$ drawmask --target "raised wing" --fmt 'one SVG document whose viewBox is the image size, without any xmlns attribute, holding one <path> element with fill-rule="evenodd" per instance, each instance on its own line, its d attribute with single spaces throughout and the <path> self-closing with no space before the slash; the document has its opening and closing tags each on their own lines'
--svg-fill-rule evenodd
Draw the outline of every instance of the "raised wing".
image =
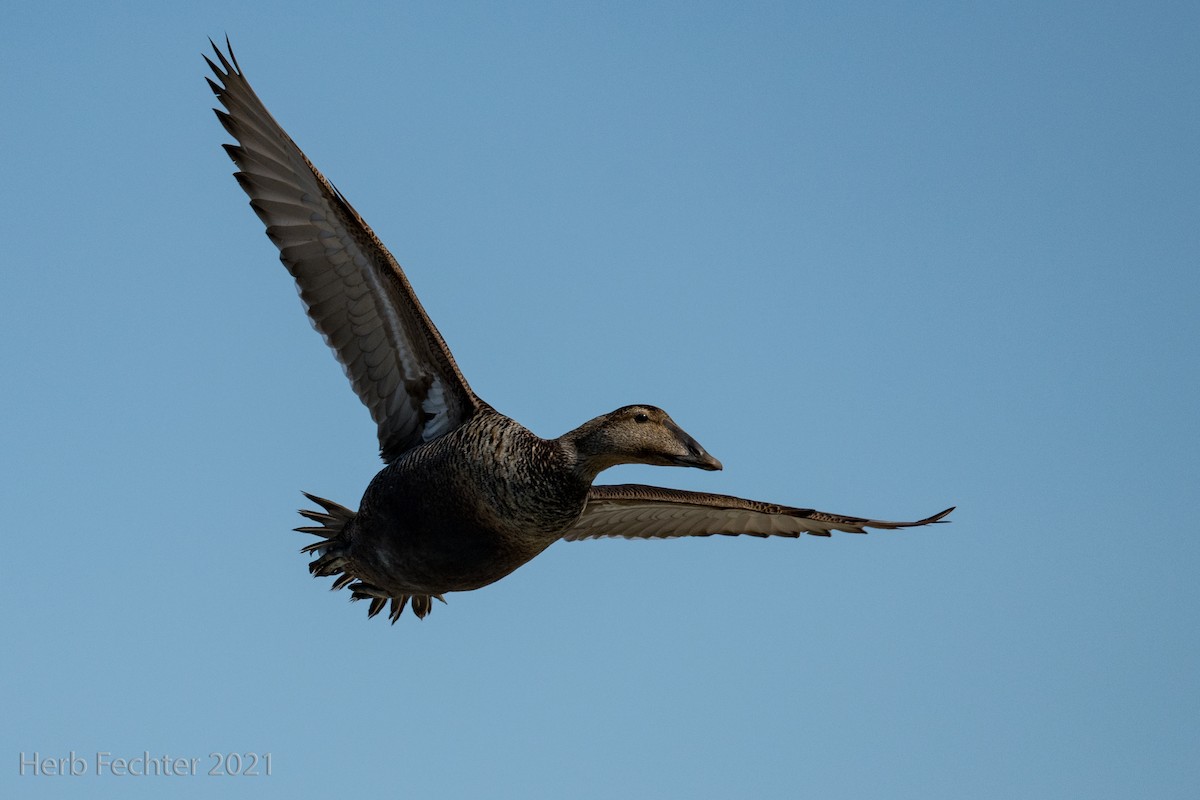
<svg viewBox="0 0 1200 800">
<path fill-rule="evenodd" d="M 715 494 L 691 492 L 643 485 L 594 485 L 590 490 L 586 507 L 578 523 L 562 537 L 570 541 L 601 537 L 650 538 L 670 538 L 688 536 L 737 535 L 798 537 L 803 534 L 830 536 L 832 531 L 866 533 L 866 528 L 893 529 L 921 526 L 942 521 L 954 508 L 950 508 L 930 517 L 914 522 L 894 522 L 843 516 Z"/>
<path fill-rule="evenodd" d="M 482 406 L 466 382 L 445 343 L 418 300 L 401 267 L 351 205 L 313 165 L 267 110 L 241 72 L 227 40 L 228 57 L 212 44 L 221 67 L 204 57 L 221 83 L 207 81 L 226 111 L 213 109 L 225 128 L 239 143 L 223 147 L 241 171 L 234 173 L 296 282 L 309 317 L 339 360 L 357 395 L 367 407 L 377 425 L 382 458 L 390 463 L 409 449 L 458 427 Z"/>
</svg>

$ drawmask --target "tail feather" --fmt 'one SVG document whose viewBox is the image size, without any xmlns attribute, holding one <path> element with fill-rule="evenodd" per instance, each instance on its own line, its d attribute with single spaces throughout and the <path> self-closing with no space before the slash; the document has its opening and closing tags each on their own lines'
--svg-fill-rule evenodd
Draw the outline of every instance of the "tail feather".
<svg viewBox="0 0 1200 800">
<path fill-rule="evenodd" d="M 341 519 L 347 521 L 355 515 L 355 512 L 335 502 L 319 497 L 307 492 L 303 492 L 306 498 L 324 508 L 328 514 Z M 304 511 L 300 512 L 306 515 Z"/>
<path fill-rule="evenodd" d="M 383 597 L 377 597 L 372 600 L 368 613 L 368 617 L 372 618 L 378 614 L 384 607 L 387 603 L 389 598 Z"/>
<path fill-rule="evenodd" d="M 318 577 L 326 577 L 341 574 L 350 561 L 343 554 L 344 548 L 339 548 L 335 550 L 331 547 L 329 552 L 325 552 L 321 557 L 309 564 L 310 573 Z"/>
<path fill-rule="evenodd" d="M 332 515 L 305 509 L 302 509 L 298 512 L 303 516 L 313 521 L 321 523 L 323 527 L 327 526 L 331 523 L 337 522 L 340 518 Z"/>
<path fill-rule="evenodd" d="M 433 598 L 446 603 L 442 595 L 390 595 L 384 590 L 362 581 L 353 573 L 348 544 L 343 535 L 345 527 L 356 516 L 355 512 L 335 502 L 304 492 L 304 496 L 325 510 L 321 511 L 302 509 L 298 512 L 308 520 L 320 524 L 297 527 L 295 531 L 319 536 L 320 540 L 302 548 L 300 552 L 317 556 L 309 565 L 309 571 L 315 577 L 336 577 L 330 588 L 334 591 L 349 587 L 352 601 L 369 599 L 368 618 L 376 617 L 390 601 L 389 621 L 394 625 L 410 601 L 413 612 L 418 618 L 423 618 L 431 612 Z"/>
<path fill-rule="evenodd" d="M 401 595 L 403 596 L 391 598 L 391 606 L 389 616 L 390 623 L 394 625 L 401 615 L 409 599 L 409 595 Z"/>
</svg>

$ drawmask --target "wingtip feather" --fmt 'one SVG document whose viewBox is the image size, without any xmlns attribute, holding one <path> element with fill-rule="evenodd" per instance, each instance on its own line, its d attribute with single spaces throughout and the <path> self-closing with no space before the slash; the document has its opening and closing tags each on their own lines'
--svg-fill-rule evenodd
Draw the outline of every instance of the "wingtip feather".
<svg viewBox="0 0 1200 800">
<path fill-rule="evenodd" d="M 952 521 L 943 519 L 956 509 L 956 506 L 952 506 L 922 521 L 917 524 L 947 523 Z"/>
</svg>

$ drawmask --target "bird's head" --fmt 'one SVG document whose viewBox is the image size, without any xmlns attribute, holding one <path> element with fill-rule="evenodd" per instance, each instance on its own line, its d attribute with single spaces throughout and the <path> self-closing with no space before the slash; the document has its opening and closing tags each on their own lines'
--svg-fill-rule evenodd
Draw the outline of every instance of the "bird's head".
<svg viewBox="0 0 1200 800">
<path fill-rule="evenodd" d="M 662 409 L 648 405 L 630 405 L 593 419 L 561 438 L 574 451 L 577 462 L 583 472 L 593 477 L 604 469 L 620 464 L 640 464 L 693 467 L 708 470 L 720 470 L 723 466 L 693 438 L 679 427 Z"/>
</svg>

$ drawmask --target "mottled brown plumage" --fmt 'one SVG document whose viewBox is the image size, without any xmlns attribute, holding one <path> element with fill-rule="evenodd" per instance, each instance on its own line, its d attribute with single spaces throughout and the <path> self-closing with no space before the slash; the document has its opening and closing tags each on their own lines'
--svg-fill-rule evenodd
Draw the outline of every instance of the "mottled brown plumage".
<svg viewBox="0 0 1200 800">
<path fill-rule="evenodd" d="M 441 336 L 422 307 L 398 263 L 342 195 L 317 170 L 265 108 L 244 77 L 227 43 L 225 54 L 213 44 L 218 64 L 205 57 L 220 83 L 208 81 L 226 111 L 215 110 L 222 124 L 239 143 L 224 147 L 239 169 L 235 175 L 295 279 L 309 316 L 343 366 L 353 388 L 375 420 L 385 467 L 370 483 L 357 511 L 306 493 L 322 509 L 299 512 L 315 524 L 296 529 L 320 538 L 302 551 L 316 556 L 309 567 L 313 575 L 334 577 L 333 589 L 349 588 L 353 599 L 369 601 L 370 617 L 387 609 L 394 623 L 408 604 L 422 618 L 445 592 L 474 590 L 504 577 L 558 541 L 607 536 L 634 538 L 722 535 L 789 536 L 911 527 L 941 521 L 952 509 L 916 522 L 890 522 L 843 516 L 719 495 L 637 485 L 593 486 L 593 481 L 602 470 L 625 462 L 719 470 L 722 466 L 660 409 L 645 405 L 627 406 L 594 419 L 556 439 L 542 439 L 479 399 L 468 385 Z"/>
</svg>

